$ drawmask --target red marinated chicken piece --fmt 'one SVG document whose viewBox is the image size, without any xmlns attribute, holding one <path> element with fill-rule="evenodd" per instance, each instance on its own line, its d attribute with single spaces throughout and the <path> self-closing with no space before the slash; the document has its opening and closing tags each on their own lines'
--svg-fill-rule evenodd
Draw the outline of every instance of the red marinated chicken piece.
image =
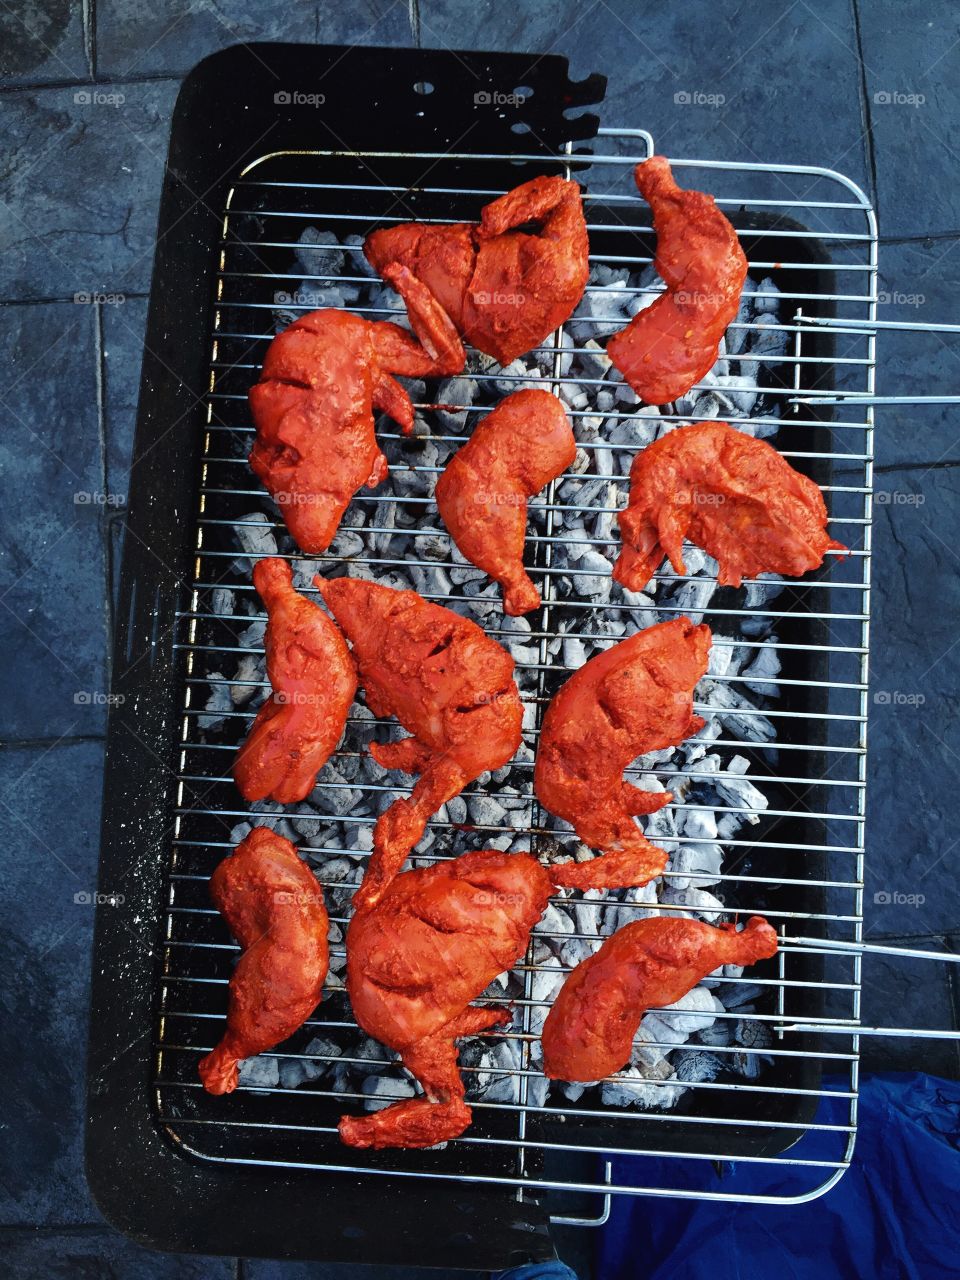
<svg viewBox="0 0 960 1280">
<path fill-rule="evenodd" d="M 673 798 L 670 792 L 649 793 L 623 781 L 624 770 L 639 755 L 676 745 L 701 728 L 704 720 L 692 713 L 692 691 L 707 669 L 711 635 L 709 628 L 681 617 L 643 630 L 591 659 L 568 679 L 549 705 L 542 726 L 533 782 L 538 799 L 548 810 L 571 824 L 582 840 L 603 855 L 583 863 L 570 862 L 552 865 L 550 873 L 555 884 L 580 888 L 619 888 L 643 885 L 662 873 L 668 856 L 644 837 L 633 816 L 657 811 Z"/>
<path fill-rule="evenodd" d="M 248 801 L 270 799 L 284 805 L 304 799 L 315 786 L 316 777 L 340 741 L 357 686 L 356 667 L 341 631 L 321 608 L 293 590 L 291 565 L 280 558 L 260 560 L 253 569 L 254 584 L 268 610 L 269 619 L 265 634 L 266 666 L 273 693 L 261 708 L 235 760 L 233 774 L 238 789 Z"/>
<path fill-rule="evenodd" d="M 502 1007 L 470 1005 L 498 974 L 510 968 L 525 952 L 529 933 L 545 909 L 551 892 L 549 877 L 531 856 L 482 849 L 447 862 L 403 873 L 385 888 L 376 906 L 356 911 L 348 931 L 347 987 L 356 1019 L 366 1032 L 400 1053 L 403 1064 L 423 1086 L 425 1096 L 395 1104 L 366 1117 L 343 1117 L 338 1128 L 344 1142 L 355 1147 L 425 1147 L 460 1136 L 471 1120 L 457 1063 L 456 1039 L 511 1022 L 511 1011 Z"/>
<path fill-rule="evenodd" d="M 316 311 L 300 318 L 270 343 L 260 381 L 249 392 L 257 436 L 249 458 L 251 467 L 280 506 L 288 528 L 300 548 L 311 555 L 324 551 L 331 541 L 347 506 L 360 486 L 376 487 L 387 475 L 387 463 L 375 440 L 373 409 L 387 413 L 408 434 L 413 428 L 413 409 L 408 394 L 391 375 L 424 376 L 456 373 L 464 367 L 465 353 L 453 325 L 428 290 L 401 266 L 393 265 L 382 273 L 403 297 L 419 342 L 404 328 L 389 322 L 374 323 L 346 311 L 331 309 Z"/>
<path fill-rule="evenodd" d="M 821 564 L 827 550 L 845 550 L 843 545 L 827 537 L 827 513 L 821 491 L 812 480 L 793 469 L 773 447 L 717 420 L 676 428 L 637 454 L 631 468 L 629 506 L 618 517 L 624 545 L 612 576 L 630 590 L 641 591 L 666 555 L 677 573 L 686 573 L 681 548 L 685 537 L 718 560 L 720 585 L 739 586 L 743 577 L 771 571 L 796 578 Z"/>
<path fill-rule="evenodd" d="M 363 249 L 373 267 L 393 284 L 388 272 L 391 264 L 402 263 L 431 291 L 467 341 L 505 365 L 540 343 L 572 314 L 583 294 L 588 278 L 588 240 L 578 183 L 558 177 L 537 177 L 506 193 L 483 208 L 480 224 L 402 224 L 370 233 Z M 539 230 L 533 233 L 516 229 L 529 222 L 539 223 Z"/>
<path fill-rule="evenodd" d="M 379 818 L 374 829 L 374 846 L 363 882 L 354 898 L 354 909 L 374 905 L 423 835 L 428 818 L 481 773 L 501 767 L 513 757 L 521 741 L 522 709 L 509 654 L 476 624 L 409 591 L 399 591 L 369 582 L 345 578 L 328 580 L 314 579 L 332 613 L 351 641 L 368 706 L 376 716 L 394 715 L 413 736 L 398 741 L 371 744 L 371 754 L 381 766 L 421 774 L 409 799 L 398 799 Z"/>
<path fill-rule="evenodd" d="M 651 917 L 626 925 L 607 939 L 598 951 L 574 968 L 556 998 L 542 1029 L 544 1071 L 548 1078 L 593 1083 L 623 1068 L 630 1059 L 633 1041 L 642 1018 L 649 1008 L 673 1004 L 722 964 L 746 966 L 777 953 L 777 933 L 762 917 L 754 916 L 739 933 L 733 923 L 714 927 L 694 919 Z"/>
<path fill-rule="evenodd" d="M 216 1048 L 199 1062 L 199 1073 L 205 1089 L 214 1095 L 232 1092 L 238 1085 L 238 1062 L 272 1048 L 295 1032 L 317 1007 L 328 968 L 328 919 L 320 887 L 289 841 L 266 828 L 258 827 L 215 869 L 210 884 L 211 896 L 243 950 L 230 981 L 226 1032 Z"/>
<path fill-rule="evenodd" d="M 607 343 L 607 354 L 640 398 L 654 406 L 679 399 L 710 370 L 717 358 L 720 339 L 736 315 L 748 265 L 733 227 L 708 194 L 678 188 L 665 157 L 655 156 L 637 166 L 634 176 L 639 190 L 651 206 L 657 238 L 655 267 L 668 289 Z"/>
<path fill-rule="evenodd" d="M 556 397 L 542 390 L 520 390 L 501 401 L 474 431 L 469 441 L 453 456 L 436 484 L 436 501 L 441 516 L 461 554 L 504 586 L 504 613 L 521 615 L 540 606 L 540 594 L 522 567 L 527 515 L 527 500 L 572 464 L 577 450 L 567 415 Z"/>
</svg>

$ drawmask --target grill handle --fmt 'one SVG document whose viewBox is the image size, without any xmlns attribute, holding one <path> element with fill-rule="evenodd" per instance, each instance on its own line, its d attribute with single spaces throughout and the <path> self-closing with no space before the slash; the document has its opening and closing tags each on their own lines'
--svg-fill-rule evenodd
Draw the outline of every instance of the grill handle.
<svg viewBox="0 0 960 1280">
<path fill-rule="evenodd" d="M 871 953 L 919 959 L 960 963 L 960 954 L 924 950 L 865 943 L 856 941 L 836 940 L 797 936 L 782 936 L 781 941 L 787 943 L 821 948 L 841 953 L 858 955 Z"/>
<path fill-rule="evenodd" d="M 848 1021 L 837 1020 L 832 1022 L 807 1022 L 777 1027 L 780 1032 L 803 1032 L 904 1037 L 950 1040 L 960 1040 L 960 1031 L 920 1028 L 886 1027 L 867 1027 Z M 842 941 L 794 936 L 780 939 L 791 944 L 805 945 L 849 955 L 876 954 L 926 960 L 960 963 L 960 954 L 890 946 L 852 941 Z"/>
<path fill-rule="evenodd" d="M 960 324 L 869 319 L 865 321 L 855 319 L 812 316 L 799 309 L 793 317 L 796 324 L 810 324 L 834 331 L 842 330 L 865 336 L 875 336 L 878 330 L 902 332 L 960 334 Z M 876 395 L 869 393 L 848 392 L 823 396 L 815 393 L 792 398 L 787 402 L 793 405 L 837 405 L 853 403 L 867 405 L 929 405 L 959 403 L 960 394 L 906 395 Z"/>
</svg>

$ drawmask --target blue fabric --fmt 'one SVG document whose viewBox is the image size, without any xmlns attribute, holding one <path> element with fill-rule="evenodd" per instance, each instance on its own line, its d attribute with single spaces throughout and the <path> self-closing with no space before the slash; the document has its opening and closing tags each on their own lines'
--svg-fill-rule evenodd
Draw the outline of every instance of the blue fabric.
<svg viewBox="0 0 960 1280">
<path fill-rule="evenodd" d="M 862 1085 L 857 1143 L 851 1167 L 835 1187 L 816 1200 L 798 1205 L 756 1205 L 617 1197 L 598 1244 L 597 1280 L 858 1280 L 946 1280 L 960 1276 L 960 1083 L 916 1073 L 873 1076 Z M 809 1170 L 803 1183 L 788 1168 L 748 1164 L 724 1165 L 721 1178 L 708 1162 L 682 1161 L 682 1186 L 729 1193 L 796 1194 L 811 1187 Z M 615 1158 L 614 1181 L 677 1184 L 679 1161 Z M 833 1159 L 837 1151 L 837 1135 L 811 1134 L 803 1139 L 803 1157 Z M 825 1098 L 817 1122 L 845 1124 L 847 1100 Z"/>
</svg>

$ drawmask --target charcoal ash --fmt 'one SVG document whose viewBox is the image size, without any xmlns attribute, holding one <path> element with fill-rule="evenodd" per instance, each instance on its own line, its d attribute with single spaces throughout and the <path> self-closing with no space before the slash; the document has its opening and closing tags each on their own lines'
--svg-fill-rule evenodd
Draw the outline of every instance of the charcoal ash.
<svg viewBox="0 0 960 1280">
<path fill-rule="evenodd" d="M 591 272 L 591 287 L 565 331 L 566 352 L 537 351 L 502 369 L 490 358 L 471 352 L 464 374 L 431 382 L 403 380 L 416 405 L 445 405 L 417 410 L 414 438 L 396 439 L 397 427 L 383 418 L 377 428 L 393 471 L 376 493 L 357 495 L 325 557 L 300 558 L 278 516 L 252 512 L 237 526 L 238 578 L 245 582 L 256 557 L 293 552 L 296 586 L 311 590 L 313 574 L 348 573 L 436 598 L 484 625 L 515 658 L 524 711 L 525 741 L 516 760 L 470 786 L 438 813 L 411 866 L 476 848 L 533 849 L 586 860 L 594 855 L 556 818 L 541 815 L 550 840 L 523 830 L 538 814 L 530 799 L 536 707 L 542 658 L 571 670 L 635 631 L 682 612 L 699 622 L 719 592 L 716 563 L 698 548 L 685 548 L 688 577 L 671 581 L 671 570 L 640 593 L 627 592 L 611 579 L 612 562 L 620 551 L 616 514 L 627 502 L 629 470 L 638 449 L 691 420 L 723 418 L 753 436 L 775 435 L 778 400 L 754 389 L 788 345 L 778 325 L 778 298 L 743 297 L 736 326 L 729 330 L 714 369 L 685 398 L 663 409 L 642 405 L 603 351 L 606 337 L 657 297 L 662 284 L 650 268 L 634 274 L 598 263 Z M 759 816 L 728 809 L 764 810 L 768 802 L 724 739 L 768 745 L 777 737 L 771 720 L 755 712 L 777 696 L 780 663 L 765 609 L 783 589 L 764 580 L 743 589 L 744 615 L 736 632 L 718 638 L 695 701 L 707 724 L 690 741 L 636 763 L 629 777 L 645 788 L 678 792 L 677 802 L 640 823 L 669 855 L 668 876 L 639 890 L 558 894 L 534 934 L 531 951 L 539 972 L 504 976 L 487 993 L 500 1000 L 533 998 L 544 1003 L 516 1008 L 512 1031 L 536 1036 L 567 969 L 593 953 L 600 937 L 658 912 L 717 921 L 737 904 L 724 902 L 723 845 Z M 504 395 L 528 386 L 552 387 L 558 366 L 579 449 L 569 475 L 554 486 L 554 505 L 584 508 L 547 512 L 544 497 L 530 502 L 529 532 L 556 539 L 551 544 L 551 640 L 541 641 L 542 617 L 504 618 L 501 590 L 454 549 L 432 504 L 412 501 L 431 497 L 438 469 L 447 463 L 463 438 Z M 710 978 L 664 1015 L 648 1013 L 628 1072 L 600 1086 L 566 1084 L 529 1076 L 524 1095 L 534 1105 L 575 1103 L 658 1109 L 673 1106 L 691 1083 L 763 1072 L 764 1025 L 751 1018 L 753 995 L 734 1005 L 735 993 L 749 984 Z M 321 881 L 332 915 L 346 916 L 372 846 L 373 822 L 412 781 L 377 765 L 367 750 L 370 740 L 400 737 L 396 724 L 379 723 L 362 703 L 355 705 L 340 751 L 321 773 L 311 797 L 279 819 L 274 805 L 250 806 L 257 824 L 266 823 L 295 841 Z M 340 295 L 341 304 L 383 308 L 404 323 L 403 302 L 375 276 L 362 254 L 362 237 L 336 238 L 324 229 L 304 233 L 296 253 L 303 275 L 296 309 L 275 299 L 277 328 L 322 297 Z M 519 1069 L 540 1064 L 539 1043 L 504 1034 L 467 1040 L 462 1050 L 469 1098 L 515 1103 L 520 1100 Z M 198 725 L 212 742 L 238 725 L 224 713 L 255 710 L 267 694 L 262 654 L 249 653 L 224 672 L 216 672 Z M 415 1091 L 408 1078 L 344 1060 L 326 1068 L 335 1088 L 364 1095 L 370 1108 Z M 211 613 L 251 616 L 238 642 L 247 649 L 263 649 L 262 607 L 255 594 L 221 587 L 212 594 Z M 341 1056 L 392 1062 L 395 1056 L 347 1032 Z M 733 1042 L 732 1020 L 715 1018 L 726 1007 L 742 1012 L 743 1029 L 734 1054 L 710 1053 Z M 746 292 L 776 292 L 772 281 L 748 281 Z M 530 545 L 529 563 L 543 565 L 544 545 Z M 343 955 L 330 964 L 334 983 L 342 983 Z M 293 1087 L 294 1071 L 281 1068 L 279 1077 Z M 766 648 L 736 642 L 767 639 Z M 682 1051 L 662 1047 L 685 1040 Z"/>
<path fill-rule="evenodd" d="M 340 1057 L 342 1049 L 334 1040 L 324 1037 L 314 1037 L 304 1046 L 302 1057 L 282 1059 L 279 1065 L 279 1082 L 281 1087 L 289 1089 L 298 1088 L 302 1083 L 312 1082 L 332 1073 L 336 1064 L 329 1059 Z"/>
<path fill-rule="evenodd" d="M 396 1101 L 414 1097 L 417 1091 L 412 1080 L 408 1077 L 385 1076 L 377 1074 L 370 1074 L 364 1079 L 361 1086 L 361 1092 L 365 1095 L 364 1110 L 371 1112 L 380 1110 Z"/>
<path fill-rule="evenodd" d="M 256 1090 L 263 1090 L 277 1087 L 280 1083 L 280 1070 L 278 1058 L 264 1054 L 260 1055 L 240 1062 L 239 1069 L 239 1081 L 241 1087 Z"/>
<path fill-rule="evenodd" d="M 218 671 L 211 671 L 208 676 L 210 683 L 210 693 L 204 704 L 205 714 L 198 716 L 198 727 L 204 731 L 214 731 L 222 728 L 226 720 L 226 714 L 233 710 L 229 687 L 222 672 Z"/>
<path fill-rule="evenodd" d="M 277 538 L 270 526 L 269 518 L 264 512 L 254 511 L 241 517 L 241 522 L 235 526 L 237 539 L 244 552 L 250 557 L 249 561 L 241 560 L 237 562 L 245 578 L 251 571 L 252 565 L 256 560 L 276 555 L 278 550 Z"/>
</svg>

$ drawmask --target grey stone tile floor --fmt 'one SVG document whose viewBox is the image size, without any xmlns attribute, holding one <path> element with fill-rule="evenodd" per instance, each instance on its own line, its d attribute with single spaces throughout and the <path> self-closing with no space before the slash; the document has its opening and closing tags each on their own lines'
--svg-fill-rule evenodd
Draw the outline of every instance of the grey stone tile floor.
<svg viewBox="0 0 960 1280">
<path fill-rule="evenodd" d="M 947 0 L 773 0 L 762 7 L 700 0 L 669 6 L 654 0 L 566 0 L 493 6 L 430 0 L 264 7 L 249 0 L 98 0 L 97 5 L 40 0 L 0 8 L 0 84 L 6 150 L 0 168 L 0 354 L 5 421 L 0 446 L 0 631 L 5 658 L 0 703 L 0 801 L 10 837 L 4 843 L 4 991 L 5 1129 L 0 1151 L 0 1269 L 9 1276 L 247 1277 L 252 1280 L 340 1279 L 342 1268 L 149 1254 L 105 1227 L 88 1197 L 82 1173 L 81 1101 L 92 910 L 82 899 L 95 887 L 104 723 L 99 695 L 108 688 L 111 605 L 128 477 L 157 208 L 172 109 L 181 77 L 205 54 L 238 41 L 266 40 L 503 49 L 567 55 L 577 77 L 598 69 L 610 78 L 603 123 L 647 127 L 667 154 L 831 165 L 864 186 L 879 209 L 883 318 L 960 321 L 960 102 L 960 11 Z M 916 696 L 872 701 L 867 936 L 932 949 L 960 946 L 959 841 L 955 813 L 960 665 L 956 623 L 960 594 L 960 432 L 951 406 L 879 411 L 876 527 L 872 690 Z M 944 967 L 869 959 L 864 1018 L 878 1025 L 958 1025 L 957 991 Z M 880 392 L 950 390 L 960 384 L 960 344 L 947 337 L 880 337 Z M 894 1039 L 867 1041 L 866 1066 L 960 1075 L 956 1044 Z M 723 99 L 719 106 L 677 101 L 684 92 Z M 580 1241 L 574 1262 L 586 1277 L 590 1246 Z M 103 302 L 74 302 L 81 292 L 110 295 Z M 925 897 L 921 905 L 897 904 L 897 894 Z"/>
</svg>

